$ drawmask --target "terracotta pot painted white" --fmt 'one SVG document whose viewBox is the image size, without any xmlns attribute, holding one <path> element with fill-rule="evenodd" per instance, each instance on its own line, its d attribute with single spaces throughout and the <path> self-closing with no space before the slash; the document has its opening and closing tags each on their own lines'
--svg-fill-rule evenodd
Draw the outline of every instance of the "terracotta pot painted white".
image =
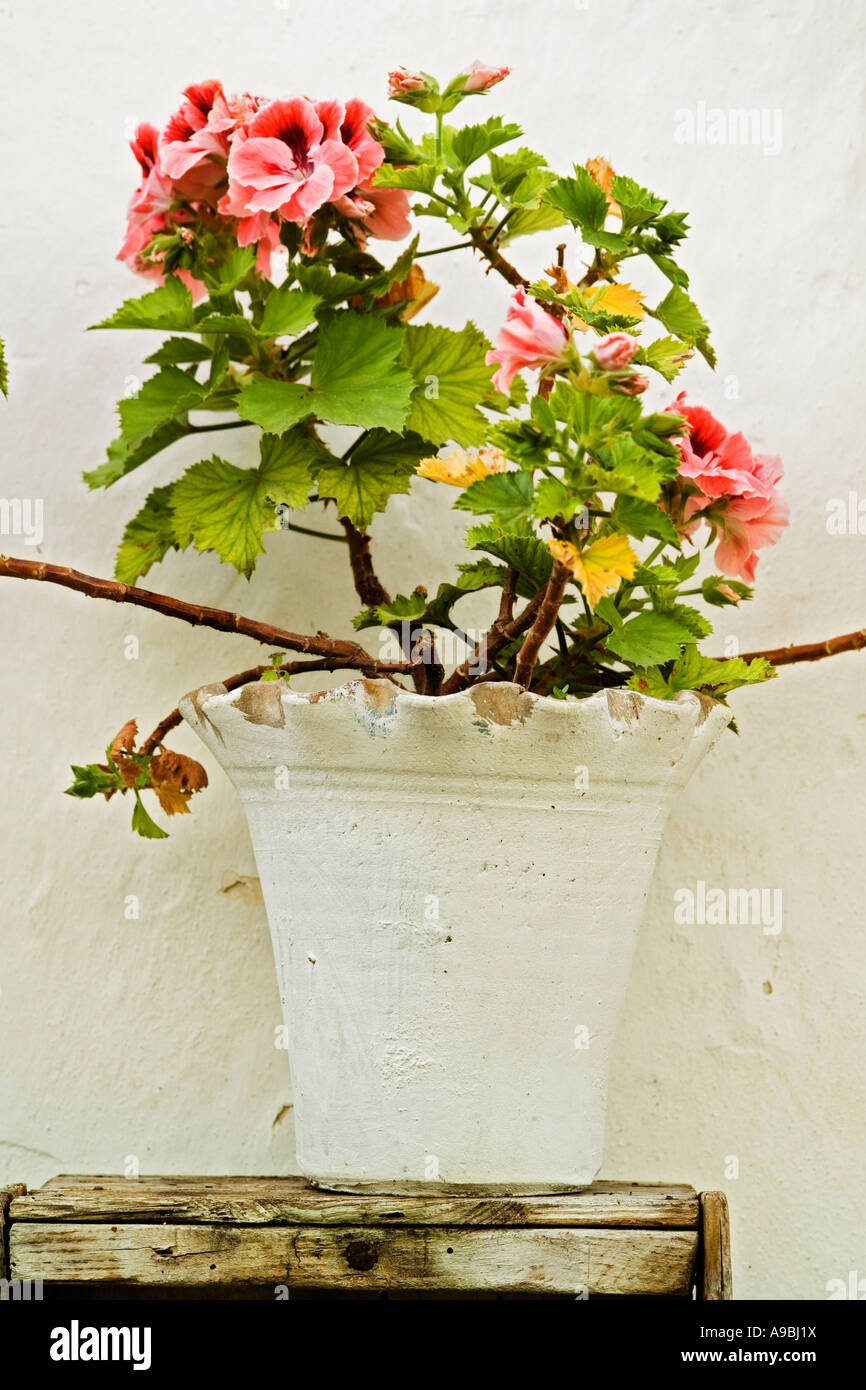
<svg viewBox="0 0 866 1390">
<path fill-rule="evenodd" d="M 232 693 L 206 685 L 181 701 L 182 712 L 226 770 L 244 803 L 270 923 L 289 1044 L 300 1172 L 323 1186 L 390 1191 L 469 1185 L 518 1192 L 590 1184 L 601 1166 L 610 1057 L 651 872 L 672 799 L 730 719 L 727 709 L 688 693 L 668 703 L 617 690 L 576 702 L 533 696 L 513 685 L 488 683 L 439 699 L 405 693 L 386 680 L 358 680 L 331 692 L 303 696 L 275 682 L 259 682 Z"/>
</svg>

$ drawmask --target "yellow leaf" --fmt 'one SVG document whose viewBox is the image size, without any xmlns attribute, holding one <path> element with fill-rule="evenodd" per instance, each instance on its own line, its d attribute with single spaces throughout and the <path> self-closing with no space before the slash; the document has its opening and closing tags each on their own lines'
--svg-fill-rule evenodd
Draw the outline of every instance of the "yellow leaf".
<svg viewBox="0 0 866 1390">
<path fill-rule="evenodd" d="M 177 786 L 167 783 L 153 785 L 162 810 L 168 815 L 189 813 L 189 801 L 192 793 L 183 791 Z"/>
<path fill-rule="evenodd" d="M 591 309 L 610 314 L 620 314 L 642 318 L 644 314 L 642 295 L 628 284 L 614 283 L 605 283 L 586 291 L 584 295 L 586 303 Z"/>
<path fill-rule="evenodd" d="M 435 456 L 422 459 L 416 469 L 418 475 L 427 479 L 463 488 L 491 474 L 506 471 L 507 461 L 502 451 L 489 445 L 475 453 L 455 448 L 443 457 Z"/>
<path fill-rule="evenodd" d="M 548 549 L 554 558 L 571 570 L 577 579 L 590 608 L 594 609 L 600 598 L 618 588 L 620 580 L 633 578 L 638 560 L 624 536 L 611 535 L 598 538 L 582 551 L 569 542 L 554 540 L 547 541 Z"/>
</svg>

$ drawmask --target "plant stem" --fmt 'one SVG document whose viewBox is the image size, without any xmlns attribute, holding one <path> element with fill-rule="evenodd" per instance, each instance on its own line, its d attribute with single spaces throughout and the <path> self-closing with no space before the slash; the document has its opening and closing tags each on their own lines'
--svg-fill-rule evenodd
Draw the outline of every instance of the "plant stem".
<svg viewBox="0 0 866 1390">
<path fill-rule="evenodd" d="M 228 422 L 202 426 L 190 425 L 187 426 L 187 433 L 206 433 L 236 429 L 253 427 L 253 422 L 242 420 Z"/>
<path fill-rule="evenodd" d="M 546 586 L 539 590 L 517 618 L 507 621 L 501 617 L 507 606 L 504 597 L 499 616 L 485 636 L 464 661 L 452 673 L 441 688 L 440 694 L 445 695 L 461 691 L 481 678 L 486 668 L 501 649 L 506 646 L 528 628 L 534 620 L 546 592 Z"/>
<path fill-rule="evenodd" d="M 764 658 L 775 666 L 818 660 L 845 652 L 866 649 L 866 628 L 856 631 L 823 641 L 808 644 L 796 645 L 773 649 L 754 651 L 743 654 L 742 659 L 747 662 L 759 658 Z"/>
<path fill-rule="evenodd" d="M 378 579 L 373 566 L 370 551 L 371 537 L 365 532 L 360 532 L 346 516 L 340 518 L 340 523 L 344 528 L 349 549 L 349 557 L 356 591 L 361 601 L 366 607 L 371 608 L 390 603 L 390 595 Z"/>
<path fill-rule="evenodd" d="M 554 626 L 565 590 L 571 575 L 570 569 L 555 560 L 553 568 L 534 622 L 518 654 L 514 679 L 516 684 L 529 688 L 538 652 Z"/>
<path fill-rule="evenodd" d="M 325 533 L 293 523 L 287 523 L 283 529 L 287 529 L 299 533 L 314 537 L 337 542 L 342 544 L 346 544 L 346 537 L 333 533 Z"/>
<path fill-rule="evenodd" d="M 473 244 L 470 240 L 462 242 L 450 244 L 440 248 L 436 248 L 424 251 L 416 252 L 415 257 L 416 260 L 424 257 L 434 256 L 459 249 L 472 248 Z"/>
<path fill-rule="evenodd" d="M 266 645 L 294 650 L 312 655 L 351 662 L 357 669 L 374 672 L 382 665 L 357 643 L 333 639 L 321 632 L 313 636 L 294 633 L 220 609 L 190 604 L 177 599 L 115 581 L 83 574 L 68 567 L 0 555 L 0 576 L 49 582 L 98 598 L 140 606 L 195 625 L 247 636 Z"/>
</svg>

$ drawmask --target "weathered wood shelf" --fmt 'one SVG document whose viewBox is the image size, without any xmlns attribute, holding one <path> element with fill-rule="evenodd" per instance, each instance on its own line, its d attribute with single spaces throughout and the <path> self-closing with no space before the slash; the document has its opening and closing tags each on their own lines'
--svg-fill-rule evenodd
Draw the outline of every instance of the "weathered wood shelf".
<svg viewBox="0 0 866 1390">
<path fill-rule="evenodd" d="M 137 1179 L 63 1176 L 28 1194 L 19 1187 L 0 1192 L 0 1215 L 7 1206 L 5 1237 L 0 1221 L 0 1251 L 8 1249 L 8 1275 L 12 1280 L 42 1280 L 48 1288 L 111 1286 L 121 1298 L 125 1289 L 261 1290 L 263 1297 L 275 1297 L 275 1289 L 392 1292 L 475 1292 L 585 1296 L 668 1296 L 718 1300 L 732 1297 L 727 1208 L 724 1193 L 699 1193 L 684 1185 L 598 1183 L 579 1192 L 535 1197 L 497 1197 L 447 1194 L 406 1197 L 333 1194 L 317 1190 L 300 1178 L 158 1177 Z"/>
</svg>

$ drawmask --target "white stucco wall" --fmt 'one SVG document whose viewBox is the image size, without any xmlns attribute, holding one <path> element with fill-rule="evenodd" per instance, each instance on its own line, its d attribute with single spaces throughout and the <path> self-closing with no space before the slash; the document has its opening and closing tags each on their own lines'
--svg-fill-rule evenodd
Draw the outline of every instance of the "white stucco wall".
<svg viewBox="0 0 866 1390">
<path fill-rule="evenodd" d="M 761 559 L 756 603 L 717 624 L 743 647 L 828 637 L 866 622 L 865 537 L 827 534 L 827 501 L 866 488 L 862 461 L 859 266 L 863 210 L 859 63 L 866 23 L 857 6 L 808 0 L 653 1 L 386 0 L 289 5 L 281 0 L 7 2 L 1 10 L 2 333 L 11 359 L 11 400 L 0 408 L 3 496 L 45 499 L 43 558 L 107 574 L 122 527 L 154 483 L 168 481 L 199 455 L 186 444 L 103 495 L 88 495 L 79 473 L 99 461 L 127 375 L 139 372 L 144 336 L 83 333 L 140 286 L 114 258 L 135 173 L 124 139 L 136 119 L 165 120 L 186 82 L 212 76 L 270 94 L 360 95 L 382 109 L 385 71 L 400 62 L 448 75 L 476 57 L 512 64 L 513 77 L 491 97 L 561 169 L 596 152 L 693 213 L 685 260 L 720 353 L 718 373 L 691 364 L 691 392 L 785 462 L 793 522 L 781 546 Z M 4 866 L 0 937 L 0 1180 L 37 1184 L 59 1171 L 120 1172 L 133 1155 L 144 1172 L 291 1172 L 291 1095 L 286 1055 L 273 1047 L 279 1007 L 263 910 L 220 884 L 255 871 L 238 802 L 212 761 L 212 787 L 166 843 L 145 843 L 128 832 L 129 806 L 64 799 L 69 761 L 90 761 L 129 716 L 148 730 L 185 690 L 257 661 L 255 644 L 9 580 L 0 587 Z M 647 910 L 616 1057 L 604 1176 L 724 1187 L 732 1203 L 736 1292 L 742 1297 L 824 1298 L 827 1280 L 866 1274 L 863 833 L 864 653 L 785 671 L 774 685 L 734 697 L 741 738 L 727 737 L 687 790 L 670 824 Z M 357 607 L 346 573 L 324 570 L 320 542 L 276 535 L 250 587 L 212 557 L 175 556 L 148 577 L 153 586 L 306 630 L 343 628 Z M 392 590 L 439 579 L 441 562 L 462 559 L 458 524 L 428 486 L 375 523 L 380 567 Z M 783 929 L 675 924 L 674 893 L 696 884 L 783 890 Z M 458 326 L 469 313 L 489 332 L 502 318 L 508 291 L 469 260 L 448 259 L 448 282 L 435 304 L 436 317 Z M 675 112 L 699 106 L 764 110 L 769 146 L 677 144 Z M 548 262 L 553 237 L 515 246 L 514 258 L 536 276 Z M 239 462 L 247 456 L 239 438 L 220 436 L 220 453 Z M 33 557 L 20 536 L 2 537 L 4 551 Z M 126 636 L 139 637 L 139 660 L 124 658 Z M 139 920 L 124 917 L 129 894 L 140 900 Z M 176 746 L 201 753 L 185 729 Z"/>
</svg>

